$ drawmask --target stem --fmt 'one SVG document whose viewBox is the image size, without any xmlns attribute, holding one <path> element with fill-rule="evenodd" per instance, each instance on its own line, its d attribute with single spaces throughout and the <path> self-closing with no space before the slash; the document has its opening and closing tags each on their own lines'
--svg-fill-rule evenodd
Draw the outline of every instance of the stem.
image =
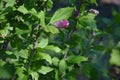
<svg viewBox="0 0 120 80">
<path fill-rule="evenodd" d="M 75 25 L 72 30 L 70 30 L 68 34 L 67 43 L 69 43 L 71 38 L 75 31 L 76 31 L 77 19 L 75 19 Z"/>
<path fill-rule="evenodd" d="M 75 25 L 72 30 L 71 29 L 68 35 L 67 42 L 68 43 L 69 43 L 72 36 L 76 30 L 76 26 L 77 26 L 78 19 L 75 19 Z M 81 5 L 81 1 L 79 0 L 75 2 L 78 3 L 76 5 L 78 12 L 79 12 Z M 69 49 L 70 48 L 67 48 L 66 53 L 64 55 L 64 59 L 66 59 Z"/>
<path fill-rule="evenodd" d="M 77 20 L 76 18 L 75 20 L 75 25 L 71 31 L 70 29 L 70 33 L 69 31 L 66 43 L 69 43 L 71 39 L 72 36 L 76 30 Z M 64 54 L 64 59 L 66 59 L 69 49 L 69 46 Z"/>
<path fill-rule="evenodd" d="M 70 48 L 67 48 L 65 53 L 64 54 L 64 60 L 66 60 L 69 49 Z"/>
<path fill-rule="evenodd" d="M 35 42 L 33 44 L 33 49 L 31 51 L 30 55 L 28 59 L 28 63 L 26 64 L 25 68 L 28 70 L 31 63 L 31 61 L 33 57 L 36 52 L 36 49 L 37 45 L 40 35 L 40 30 L 39 32 L 40 28 L 40 25 L 38 23 L 37 27 L 38 29 L 38 33 L 37 33 Z"/>
<path fill-rule="evenodd" d="M 32 49 L 28 59 L 28 61 L 25 67 L 27 70 L 27 72 L 29 68 L 31 63 L 32 59 L 36 52 L 37 45 L 40 35 L 41 31 L 40 33 L 40 29 L 41 25 L 40 27 L 39 22 L 37 26 L 38 32 L 36 36 L 36 39 L 33 44 L 33 49 Z M 44 5 L 44 12 L 46 12 L 46 9 L 48 8 L 46 8 L 48 0 L 47 0 Z"/>
</svg>

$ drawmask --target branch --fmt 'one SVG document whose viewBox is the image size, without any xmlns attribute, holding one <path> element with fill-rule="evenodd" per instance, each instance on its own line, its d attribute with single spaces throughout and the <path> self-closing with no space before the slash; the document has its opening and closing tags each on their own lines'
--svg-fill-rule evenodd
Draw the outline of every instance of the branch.
<svg viewBox="0 0 120 80">
<path fill-rule="evenodd" d="M 69 43 L 72 36 L 76 30 L 77 23 L 78 19 L 75 19 L 75 24 L 72 30 L 71 29 L 68 35 L 67 41 L 65 42 Z M 77 3 L 76 6 L 78 10 L 79 13 L 80 11 L 79 12 L 81 5 L 81 1 L 79 0 L 75 2 Z M 64 59 L 66 59 L 69 49 L 68 47 L 65 54 L 64 52 Z"/>
<path fill-rule="evenodd" d="M 70 30 L 68 34 L 67 43 L 69 43 L 72 36 L 76 30 L 77 20 L 75 20 L 75 25 L 72 30 Z"/>
<path fill-rule="evenodd" d="M 36 49 L 37 45 L 40 35 L 40 25 L 38 23 L 37 27 L 38 29 L 38 33 L 37 33 L 35 42 L 33 44 L 33 49 L 31 51 L 30 55 L 28 59 L 28 63 L 26 64 L 25 68 L 28 70 L 31 63 L 31 61 L 33 57 L 36 52 Z"/>
<path fill-rule="evenodd" d="M 64 54 L 64 60 L 66 60 L 69 49 L 70 48 L 67 48 L 65 53 Z"/>
<path fill-rule="evenodd" d="M 36 36 L 36 39 L 33 44 L 33 49 L 31 51 L 30 55 L 28 59 L 28 63 L 26 64 L 25 68 L 28 70 L 31 63 L 31 61 L 33 57 L 36 52 L 36 49 L 37 45 L 40 35 L 40 29 L 41 25 L 40 27 L 39 22 L 37 26 L 38 32 Z M 48 8 L 46 8 L 48 0 L 47 0 L 44 5 L 44 12 L 46 12 L 46 9 Z"/>
</svg>

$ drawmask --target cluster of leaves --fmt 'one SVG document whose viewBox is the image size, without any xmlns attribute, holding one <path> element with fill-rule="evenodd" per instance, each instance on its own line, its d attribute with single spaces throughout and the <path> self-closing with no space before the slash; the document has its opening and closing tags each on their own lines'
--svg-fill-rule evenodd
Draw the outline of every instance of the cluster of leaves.
<svg viewBox="0 0 120 80">
<path fill-rule="evenodd" d="M 105 42 L 106 41 L 100 41 L 101 36 L 104 34 L 108 35 L 107 34 L 108 32 L 101 31 L 97 29 L 97 27 L 95 19 L 96 15 L 87 11 L 86 7 L 92 4 L 93 4 L 97 5 L 96 0 L 78 0 L 78 2 L 75 0 L 68 0 L 70 1 L 65 3 L 65 2 L 57 0 L 0 0 L 0 73 L 0 79 L 25 80 L 106 80 L 110 80 L 110 76 L 108 74 L 108 64 L 101 62 L 104 62 L 103 57 L 109 50 L 113 48 L 112 43 L 112 41 L 110 46 L 106 47 Z M 120 67 L 119 58 L 118 46 L 112 50 L 112 53 L 110 61 L 111 64 L 116 64 Z M 57 21 L 59 21 L 60 20 L 69 20 L 70 23 L 69 28 L 63 29 L 56 28 L 53 24 Z M 59 7 L 54 13 L 54 6 L 64 4 L 64 8 Z M 79 15 L 78 14 L 76 18 L 74 14 L 73 16 L 74 11 L 78 11 Z M 102 20 L 107 24 L 107 23 L 111 23 L 106 19 Z M 119 21 L 117 17 L 117 13 L 114 15 L 116 20 Z M 118 33 L 116 31 L 116 35 L 120 32 L 118 30 Z"/>
</svg>

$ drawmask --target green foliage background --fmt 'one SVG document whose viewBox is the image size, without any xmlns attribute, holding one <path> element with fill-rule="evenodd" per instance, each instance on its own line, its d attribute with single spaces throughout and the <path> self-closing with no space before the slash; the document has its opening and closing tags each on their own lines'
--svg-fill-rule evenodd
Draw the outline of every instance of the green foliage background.
<svg viewBox="0 0 120 80">
<path fill-rule="evenodd" d="M 94 5 L 98 6 L 96 0 L 69 0 L 69 2 L 61 0 L 0 0 L 0 80 L 119 80 L 120 70 L 120 20 L 119 22 L 120 17 L 120 13 L 114 10 L 111 11 L 112 15 L 112 19 L 104 16 L 96 16 L 95 14 L 91 13 L 87 10 L 87 6 Z M 69 20 L 70 23 L 69 28 L 61 29 L 57 28 L 53 26 L 54 22 L 58 21 L 61 20 Z M 76 10 L 79 12 L 79 16 L 76 18 L 73 14 Z M 106 26 L 102 29 L 101 26 Z"/>
</svg>

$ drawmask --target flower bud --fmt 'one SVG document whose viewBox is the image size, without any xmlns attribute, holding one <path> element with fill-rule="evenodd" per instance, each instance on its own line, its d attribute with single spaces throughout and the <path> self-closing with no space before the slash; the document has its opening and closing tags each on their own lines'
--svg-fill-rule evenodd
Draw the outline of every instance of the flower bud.
<svg viewBox="0 0 120 80">
<path fill-rule="evenodd" d="M 54 24 L 55 27 L 60 28 L 67 28 L 69 25 L 69 21 L 67 20 L 58 20 L 60 21 L 56 21 Z"/>
<path fill-rule="evenodd" d="M 79 17 L 79 11 L 74 11 L 73 14 L 74 17 L 77 18 Z"/>
</svg>

